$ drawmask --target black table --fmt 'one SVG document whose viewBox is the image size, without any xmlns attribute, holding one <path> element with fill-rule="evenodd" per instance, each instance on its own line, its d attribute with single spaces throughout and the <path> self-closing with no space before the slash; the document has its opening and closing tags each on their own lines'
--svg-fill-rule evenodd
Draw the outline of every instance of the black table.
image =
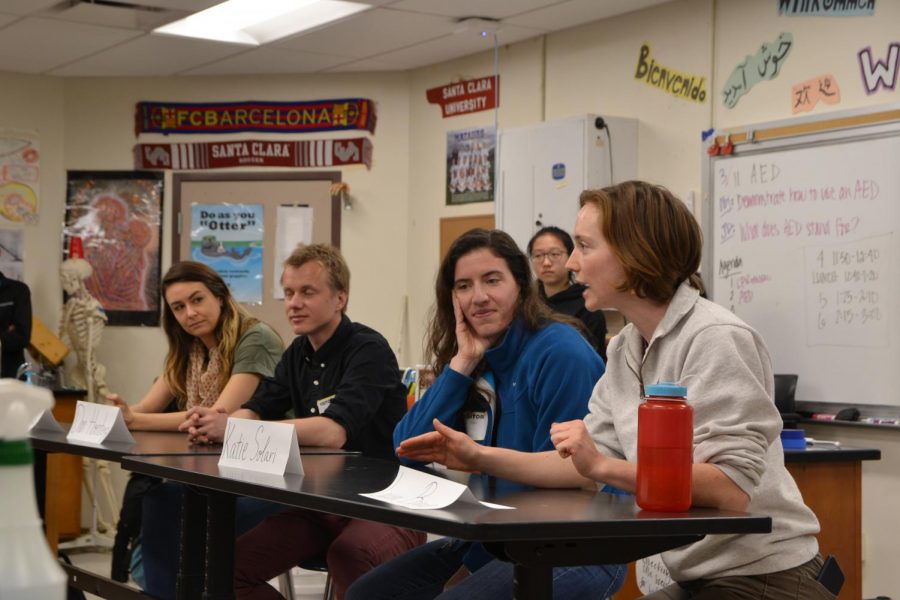
<svg viewBox="0 0 900 600">
<path fill-rule="evenodd" d="M 101 444 L 66 440 L 66 433 L 72 424 L 62 423 L 63 432 L 38 431 L 30 432 L 30 441 L 37 454 L 46 453 L 63 453 L 121 463 L 123 458 L 129 456 L 201 456 L 207 458 L 211 464 L 215 464 L 222 451 L 222 444 L 196 445 L 189 444 L 186 433 L 175 432 L 133 431 L 134 442 L 105 442 Z M 110 579 L 67 564 L 62 564 L 69 578 L 69 584 L 79 589 L 107 598 L 127 599 L 148 597 L 135 589 Z M 323 454 L 328 455 L 358 454 L 343 450 L 327 448 L 300 446 L 301 455 Z M 51 521 L 57 517 L 52 511 L 43 511 L 48 531 L 56 531 Z M 53 481 L 48 481 L 48 485 L 54 485 Z"/>
<path fill-rule="evenodd" d="M 698 541 L 708 534 L 763 533 L 771 530 L 771 518 L 711 509 L 692 509 L 685 513 L 648 513 L 637 508 L 632 497 L 577 490 L 534 489 L 493 478 L 474 478 L 487 486 L 469 485 L 478 498 L 511 506 L 517 510 L 490 509 L 480 505 L 460 503 L 438 510 L 416 510 L 397 507 L 358 495 L 383 489 L 395 479 L 398 464 L 360 456 L 303 456 L 304 475 L 277 477 L 246 474 L 239 479 L 222 477 L 213 457 L 191 456 L 128 457 L 122 460 L 123 469 L 164 478 L 209 490 L 209 502 L 204 520 L 201 506 L 189 507 L 188 524 L 206 521 L 207 531 L 194 531 L 183 538 L 180 597 L 197 597 L 202 579 L 203 598 L 233 598 L 234 524 L 234 497 L 249 496 L 328 513 L 389 524 L 467 540 L 483 542 L 495 554 L 514 563 L 516 598 L 552 598 L 552 566 L 622 563 Z"/>
<path fill-rule="evenodd" d="M 222 445 L 190 445 L 186 434 L 177 432 L 162 432 L 140 431 L 131 432 L 136 442 L 105 442 L 101 444 L 66 440 L 66 433 L 72 424 L 62 424 L 64 432 L 35 431 L 30 433 L 30 440 L 34 449 L 43 451 L 73 454 L 91 458 L 120 462 L 123 456 L 132 455 L 178 455 L 213 454 L 217 456 L 221 454 Z"/>
<path fill-rule="evenodd" d="M 860 448 L 838 447 L 823 444 L 802 449 L 784 449 L 785 464 L 851 461 L 876 460 L 881 460 L 881 450 L 872 448 Z"/>
<path fill-rule="evenodd" d="M 35 450 L 73 454 L 91 458 L 120 462 L 124 456 L 183 455 L 221 455 L 222 444 L 190 444 L 186 433 L 157 431 L 132 431 L 135 442 L 105 442 L 101 444 L 66 440 L 66 433 L 72 424 L 61 424 L 65 432 L 34 431 L 30 433 L 30 441 Z M 349 454 L 346 450 L 307 446 L 300 446 L 300 454 Z"/>
</svg>

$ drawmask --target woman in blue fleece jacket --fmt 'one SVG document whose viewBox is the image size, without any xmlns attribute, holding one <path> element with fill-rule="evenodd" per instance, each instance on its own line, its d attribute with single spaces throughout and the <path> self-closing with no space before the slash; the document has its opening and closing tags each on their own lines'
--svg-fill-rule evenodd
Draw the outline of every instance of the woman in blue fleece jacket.
<svg viewBox="0 0 900 600">
<path fill-rule="evenodd" d="M 604 372 L 604 363 L 579 332 L 570 325 L 576 321 L 553 313 L 542 301 L 533 282 L 528 260 L 508 234 L 498 230 L 474 229 L 457 239 L 442 262 L 436 284 L 436 304 L 429 330 L 428 351 L 438 375 L 433 384 L 394 429 L 394 444 L 434 429 L 434 419 L 466 433 L 481 444 L 530 452 L 554 449 L 549 436 L 551 423 L 584 418 L 593 385 Z M 512 597 L 513 564 L 495 559 L 481 545 L 442 538 L 401 555 L 360 578 L 345 594 L 346 600 L 382 598 L 464 600 Z M 624 579 L 624 567 L 617 565 L 554 568 L 554 598 L 605 597 L 616 591 Z"/>
</svg>

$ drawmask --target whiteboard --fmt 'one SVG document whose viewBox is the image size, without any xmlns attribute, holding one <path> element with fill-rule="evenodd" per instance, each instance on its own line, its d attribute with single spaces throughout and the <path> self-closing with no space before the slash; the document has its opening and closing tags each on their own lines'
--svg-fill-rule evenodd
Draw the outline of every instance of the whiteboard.
<svg viewBox="0 0 900 600">
<path fill-rule="evenodd" d="M 731 310 L 763 335 L 772 355 L 775 373 L 798 373 L 797 400 L 855 405 L 900 405 L 896 382 L 900 371 L 900 281 L 897 271 L 900 260 L 900 235 L 894 235 L 900 223 L 900 124 L 893 123 L 739 147 L 735 155 L 709 158 L 706 182 L 704 278 L 711 288 L 711 298 Z"/>
</svg>

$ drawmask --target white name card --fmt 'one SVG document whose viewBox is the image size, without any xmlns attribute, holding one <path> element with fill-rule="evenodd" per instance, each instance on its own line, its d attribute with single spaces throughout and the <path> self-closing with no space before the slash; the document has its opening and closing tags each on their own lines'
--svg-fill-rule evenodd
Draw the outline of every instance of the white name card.
<svg viewBox="0 0 900 600">
<path fill-rule="evenodd" d="M 45 409 L 34 419 L 28 431 L 36 432 L 40 431 L 45 432 L 60 433 L 64 433 L 64 430 L 61 425 L 57 422 L 50 409 Z"/>
<path fill-rule="evenodd" d="M 372 493 L 363 493 L 359 495 L 410 509 L 439 509 L 447 507 L 457 501 L 480 504 L 489 508 L 502 509 L 513 509 L 514 507 L 479 501 L 467 486 L 456 482 L 412 469 L 401 465 L 393 482 L 386 489 Z"/>
<path fill-rule="evenodd" d="M 74 419 L 66 440 L 101 444 L 105 442 L 113 442 L 134 443 L 135 441 L 125 423 L 119 408 L 115 406 L 77 401 Z"/>
<path fill-rule="evenodd" d="M 288 473 L 302 475 L 303 471 L 295 427 L 289 423 L 270 422 L 229 417 L 227 422 L 222 451 L 218 463 L 219 467 L 223 467 L 279 475 Z"/>
</svg>

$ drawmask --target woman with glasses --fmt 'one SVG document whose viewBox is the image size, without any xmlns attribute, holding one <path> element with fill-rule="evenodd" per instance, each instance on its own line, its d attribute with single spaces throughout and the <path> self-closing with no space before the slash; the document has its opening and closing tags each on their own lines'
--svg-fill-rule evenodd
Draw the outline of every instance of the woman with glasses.
<svg viewBox="0 0 900 600">
<path fill-rule="evenodd" d="M 585 286 L 575 282 L 570 271 L 566 268 L 566 263 L 574 248 L 573 240 L 567 232 L 555 226 L 547 226 L 536 232 L 529 242 L 527 248 L 538 282 L 539 294 L 554 311 L 575 317 L 583 323 L 588 335 L 588 340 L 605 362 L 607 358 L 606 351 L 607 324 L 602 310 L 590 311 L 586 309 L 583 294 Z"/>
<path fill-rule="evenodd" d="M 635 180 L 599 190 L 584 191 L 575 230 L 576 248 L 567 265 L 584 285 L 587 308 L 611 307 L 621 311 L 630 323 L 610 343 L 608 369 L 594 388 L 586 418 L 555 424 L 550 429 L 555 451 L 535 453 L 505 451 L 480 445 L 438 422 L 434 431 L 402 442 L 397 455 L 424 462 L 437 461 L 454 469 L 477 471 L 536 486 L 549 487 L 602 484 L 633 491 L 636 485 L 637 417 L 646 384 L 667 381 L 688 387 L 687 403 L 694 409 L 692 505 L 771 516 L 772 532 L 762 534 L 709 535 L 700 541 L 661 553 L 675 583 L 647 596 L 643 600 L 824 600 L 836 597 L 816 578 L 824 567 L 815 537 L 820 527 L 784 464 L 784 453 L 779 437 L 783 423 L 773 400 L 774 382 L 771 358 L 761 336 L 727 309 L 700 297 L 702 286 L 696 274 L 700 264 L 702 243 L 700 228 L 685 204 L 664 188 Z"/>
</svg>

